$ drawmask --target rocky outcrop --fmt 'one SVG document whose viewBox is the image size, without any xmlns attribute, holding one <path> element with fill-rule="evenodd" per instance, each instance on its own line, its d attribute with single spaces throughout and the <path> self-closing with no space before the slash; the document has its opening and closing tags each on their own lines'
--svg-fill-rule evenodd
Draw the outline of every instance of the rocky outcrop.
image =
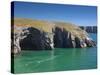
<svg viewBox="0 0 100 75">
<path fill-rule="evenodd" d="M 81 26 L 79 27 L 89 33 L 97 33 L 97 26 Z"/>
<path fill-rule="evenodd" d="M 63 28 L 56 27 L 55 30 L 54 35 L 55 33 L 54 38 L 54 47 L 59 48 L 78 48 L 91 47 L 96 46 L 96 44 L 93 40 L 88 37 L 88 36 L 83 39 L 79 38 L 80 37 L 75 36 Z"/>
<path fill-rule="evenodd" d="M 65 29 L 63 27 L 63 34 L 62 32 L 63 36 L 63 48 L 75 48 L 76 45 L 74 40 L 75 38 L 72 34 Z"/>
<path fill-rule="evenodd" d="M 11 53 L 14 53 L 15 54 L 20 52 L 21 51 L 20 42 L 22 39 L 26 38 L 29 33 L 27 29 L 27 27 L 19 27 L 16 26 L 12 27 L 13 32 L 12 30 L 11 34 Z"/>
<path fill-rule="evenodd" d="M 22 20 L 22 21 L 20 20 L 15 21 L 19 23 L 15 23 L 19 25 L 14 25 L 14 29 L 13 27 L 11 28 L 15 30 L 13 30 L 11 34 L 12 38 L 11 39 L 12 43 L 11 41 L 11 52 L 15 54 L 20 52 L 22 50 L 51 50 L 55 48 L 77 48 L 92 47 L 96 46 L 95 40 L 94 42 L 92 39 L 90 39 L 86 32 L 83 31 L 83 30 L 76 26 L 72 25 L 71 26 L 68 22 L 68 26 L 66 23 L 56 23 L 58 22 L 54 23 L 50 23 L 50 25 L 48 21 L 48 23 L 43 23 L 39 21 L 37 22 L 33 22 L 32 24 L 37 24 L 37 25 L 21 25 L 20 26 L 19 21 L 21 24 L 26 21 Z M 43 24 L 48 24 L 46 25 L 45 26 L 47 27 L 45 28 Z M 31 20 L 30 22 L 32 22 Z M 38 23 L 39 22 L 39 26 Z"/>
<path fill-rule="evenodd" d="M 71 34 L 71 33 L 67 31 L 63 28 L 56 27 L 55 30 L 54 35 L 55 33 L 54 38 L 54 46 L 57 48 L 75 48 L 76 45 L 74 40 L 74 36 L 72 35 Z"/>
<path fill-rule="evenodd" d="M 51 35 L 52 37 L 52 34 L 47 33 L 32 27 L 30 27 L 27 29 L 29 32 L 29 33 L 26 38 L 22 39 L 20 42 L 20 46 L 22 50 L 49 50 L 53 48 L 51 44 L 53 43 L 53 39 L 52 41 L 53 38 L 49 36 Z"/>
<path fill-rule="evenodd" d="M 85 42 L 87 46 L 88 47 L 92 47 L 96 46 L 96 42 L 91 39 L 87 37 L 86 39 L 85 37 Z"/>
<path fill-rule="evenodd" d="M 15 36 L 12 38 L 12 53 L 16 54 L 17 53 L 18 53 L 22 50 L 49 50 L 53 49 L 53 34 L 52 33 L 48 33 L 44 32 L 41 30 L 35 29 L 37 28 L 30 27 L 24 28 L 16 27 L 16 29 L 21 29 L 16 32 L 11 34 L 13 35 L 11 36 Z"/>
</svg>

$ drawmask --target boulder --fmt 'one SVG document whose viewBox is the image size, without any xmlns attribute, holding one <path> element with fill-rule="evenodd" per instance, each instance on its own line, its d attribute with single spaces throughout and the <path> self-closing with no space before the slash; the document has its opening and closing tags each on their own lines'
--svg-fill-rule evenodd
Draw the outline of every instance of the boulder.
<svg viewBox="0 0 100 75">
<path fill-rule="evenodd" d="M 92 47 L 96 46 L 96 42 L 91 39 L 92 38 L 87 37 L 86 39 L 85 37 L 85 42 L 88 47 Z"/>
</svg>

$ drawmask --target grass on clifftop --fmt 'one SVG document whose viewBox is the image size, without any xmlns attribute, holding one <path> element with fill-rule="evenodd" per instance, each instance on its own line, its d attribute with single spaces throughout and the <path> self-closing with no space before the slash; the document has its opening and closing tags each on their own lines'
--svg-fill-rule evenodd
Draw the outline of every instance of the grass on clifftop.
<svg viewBox="0 0 100 75">
<path fill-rule="evenodd" d="M 84 38 L 89 35 L 83 30 L 76 25 L 71 23 L 58 22 L 55 23 L 55 24 L 57 27 L 64 28 L 68 31 L 72 33 L 70 34 L 74 34 L 73 35 L 78 37 L 80 38 Z"/>
<path fill-rule="evenodd" d="M 78 37 L 82 39 L 83 38 L 87 36 L 87 33 L 81 29 L 77 26 L 73 24 L 69 23 L 61 22 L 53 22 L 38 20 L 27 19 L 21 18 L 14 18 L 14 25 L 22 27 L 32 27 L 36 28 L 40 30 L 42 30 L 46 32 L 50 32 L 51 33 L 53 28 L 57 27 L 64 28 L 68 31 L 72 33 L 73 35 Z"/>
<path fill-rule="evenodd" d="M 36 28 L 40 30 L 42 30 L 46 32 L 52 32 L 52 28 L 54 27 L 53 23 L 44 21 L 36 20 L 26 19 L 22 18 L 24 19 L 20 18 L 15 18 L 14 21 L 14 25 L 24 27 L 32 27 Z"/>
</svg>

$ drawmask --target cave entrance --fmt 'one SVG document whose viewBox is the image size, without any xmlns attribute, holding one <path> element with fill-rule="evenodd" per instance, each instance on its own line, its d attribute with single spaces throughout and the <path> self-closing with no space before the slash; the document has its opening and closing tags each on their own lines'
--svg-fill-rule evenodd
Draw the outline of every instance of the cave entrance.
<svg viewBox="0 0 100 75">
<path fill-rule="evenodd" d="M 37 50 L 41 49 L 41 35 L 39 30 L 35 28 L 30 28 L 32 27 L 28 28 L 29 34 L 24 36 L 28 36 L 27 37 L 21 40 L 20 43 L 21 50 Z"/>
</svg>

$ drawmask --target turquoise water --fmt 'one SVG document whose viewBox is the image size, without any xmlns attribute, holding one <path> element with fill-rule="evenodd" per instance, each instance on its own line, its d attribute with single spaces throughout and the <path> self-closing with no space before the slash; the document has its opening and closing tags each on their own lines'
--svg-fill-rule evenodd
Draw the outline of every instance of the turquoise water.
<svg viewBox="0 0 100 75">
<path fill-rule="evenodd" d="M 42 72 L 57 71 L 75 70 L 86 69 L 93 69 L 97 68 L 97 47 L 92 47 L 90 48 L 57 48 L 51 51 L 49 50 L 50 51 L 43 50 L 45 51 L 23 51 L 18 55 L 14 57 L 14 69 L 15 73 L 27 73 L 31 72 L 29 73 L 38 72 Z M 93 39 L 96 40 L 96 34 L 90 34 Z"/>
</svg>

